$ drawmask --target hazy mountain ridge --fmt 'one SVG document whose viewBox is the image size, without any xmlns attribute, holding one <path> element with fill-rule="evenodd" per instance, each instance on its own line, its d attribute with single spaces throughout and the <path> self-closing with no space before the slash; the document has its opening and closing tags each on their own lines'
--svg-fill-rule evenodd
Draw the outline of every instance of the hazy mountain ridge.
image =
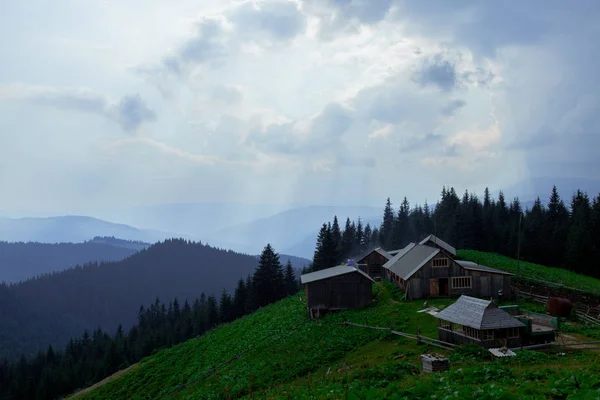
<svg viewBox="0 0 600 400">
<path fill-rule="evenodd" d="M 13 242 L 35 242 L 46 243 L 83 242 L 94 237 L 117 237 L 121 239 L 139 241 L 152 243 L 169 238 L 175 237 L 190 238 L 184 235 L 149 229 L 139 229 L 128 225 L 110 222 L 87 216 L 62 216 L 60 217 L 36 218 L 6 218 L 0 219 L 0 241 Z"/>
<path fill-rule="evenodd" d="M 91 330 L 100 327 L 112 333 L 120 323 L 127 328 L 137 320 L 137 313 L 140 306 L 150 304 L 158 297 L 165 303 L 177 297 L 182 305 L 185 299 L 195 299 L 202 293 L 218 295 L 224 289 L 232 293 L 239 279 L 253 273 L 257 265 L 257 257 L 226 250 L 217 249 L 203 244 L 177 239 L 158 243 L 116 262 L 92 263 L 11 285 L 0 285 L 0 302 L 3 311 L 0 316 L 0 360 L 5 356 L 12 358 L 45 348 L 50 344 L 62 348 L 70 337 L 82 335 L 84 329 Z M 308 261 L 289 256 L 297 269 L 301 267 Z M 288 256 L 280 255 L 282 264 L 286 264 Z M 99 244 L 87 244 L 95 247 Z"/>
</svg>

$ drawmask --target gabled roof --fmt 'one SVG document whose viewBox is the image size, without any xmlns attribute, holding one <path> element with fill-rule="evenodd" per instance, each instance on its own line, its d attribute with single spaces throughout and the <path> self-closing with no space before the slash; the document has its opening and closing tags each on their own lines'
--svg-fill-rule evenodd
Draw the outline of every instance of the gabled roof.
<svg viewBox="0 0 600 400">
<path fill-rule="evenodd" d="M 430 242 L 440 247 L 449 253 L 454 256 L 456 256 L 456 249 L 452 246 L 442 240 L 431 234 L 421 241 L 419 244 L 423 245 L 427 245 L 429 241 Z"/>
<path fill-rule="evenodd" d="M 462 295 L 456 302 L 436 314 L 435 318 L 473 328 L 478 330 L 499 329 L 517 327 L 515 328 L 525 327 L 525 325 L 502 309 L 498 308 L 496 304 L 489 300 L 483 300 L 468 296 Z"/>
<path fill-rule="evenodd" d="M 460 266 L 467 270 L 472 270 L 485 272 L 499 274 L 508 275 L 512 276 L 513 274 L 508 272 L 493 268 L 477 264 L 473 262 L 460 260 L 455 260 Z"/>
<path fill-rule="evenodd" d="M 410 247 L 415 246 L 413 245 L 417 244 L 412 242 L 404 248 L 394 250 L 386 252 L 389 254 L 389 255 L 394 256 L 403 251 L 407 251 Z"/>
<path fill-rule="evenodd" d="M 373 282 L 375 281 L 368 275 L 362 271 L 352 266 L 344 265 L 333 267 L 310 273 L 301 275 L 301 283 L 303 284 L 325 279 L 350 273 L 358 273 L 362 275 Z"/>
<path fill-rule="evenodd" d="M 436 255 L 440 252 L 440 249 L 418 244 L 411 243 L 406 247 L 396 254 L 393 258 L 382 266 L 406 280 L 408 279 L 424 265 Z"/>
<path fill-rule="evenodd" d="M 369 255 L 374 252 L 376 252 L 383 256 L 388 260 L 392 258 L 392 257 L 390 254 L 380 247 L 378 247 L 367 252 L 360 256 L 360 258 L 357 258 L 357 262 L 364 259 L 365 258 Z"/>
</svg>

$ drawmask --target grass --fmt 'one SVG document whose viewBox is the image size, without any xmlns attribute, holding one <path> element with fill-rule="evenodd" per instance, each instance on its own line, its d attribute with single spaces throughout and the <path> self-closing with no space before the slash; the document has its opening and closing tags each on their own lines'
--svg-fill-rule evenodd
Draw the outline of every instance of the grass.
<svg viewBox="0 0 600 400">
<path fill-rule="evenodd" d="M 521 261 L 520 264 L 519 275 L 524 278 L 542 280 L 571 288 L 582 290 L 597 294 L 600 294 L 600 280 L 560 268 L 554 268 L 532 263 Z M 515 274 L 517 273 L 517 261 L 508 257 L 492 253 L 488 253 L 471 250 L 458 250 L 458 256 L 462 259 L 479 263 L 491 267 L 499 269 Z"/>
<path fill-rule="evenodd" d="M 570 398 L 597 398 L 600 394 L 600 361 L 598 352 L 578 352 L 564 356 L 526 352 L 514 359 L 490 362 L 481 358 L 481 350 L 466 347 L 450 355 L 452 370 L 442 374 L 420 374 L 420 355 L 427 352 L 446 353 L 382 331 L 343 325 L 342 321 L 388 327 L 414 334 L 418 327 L 422 334 L 433 337 L 437 335 L 436 320 L 426 313 L 416 313 L 423 306 L 422 301 L 405 301 L 389 282 L 384 282 L 375 286 L 376 301 L 374 305 L 365 309 L 331 314 L 317 321 L 308 320 L 305 304 L 293 296 L 231 323 L 218 327 L 201 337 L 162 351 L 141 361 L 136 367 L 76 395 L 71 399 L 287 399 L 407 399 L 430 398 L 465 399 L 499 399 Z M 443 307 L 451 303 L 451 299 L 429 300 L 431 306 Z M 575 385 L 572 377 L 576 377 L 580 389 Z"/>
</svg>

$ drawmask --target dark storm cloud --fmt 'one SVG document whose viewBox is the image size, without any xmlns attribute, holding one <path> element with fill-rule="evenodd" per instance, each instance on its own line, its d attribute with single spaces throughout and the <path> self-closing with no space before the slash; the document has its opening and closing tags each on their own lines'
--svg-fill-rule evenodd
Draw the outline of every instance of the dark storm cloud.
<svg viewBox="0 0 600 400">
<path fill-rule="evenodd" d="M 125 131 L 130 132 L 136 131 L 143 123 L 154 121 L 157 115 L 148 107 L 139 94 L 129 95 L 124 96 L 117 104 L 110 104 L 106 98 L 96 93 L 86 90 L 65 90 L 50 88 L 21 88 L 19 93 L 16 95 L 16 99 L 29 102 L 47 107 L 51 107 L 59 109 L 96 114 L 118 122 Z"/>
<path fill-rule="evenodd" d="M 111 107 L 108 114 L 119 123 L 124 130 L 128 132 L 134 132 L 144 123 L 154 121 L 156 118 L 156 114 L 150 109 L 147 106 L 138 93 L 133 95 L 124 96 L 119 103 Z"/>
<path fill-rule="evenodd" d="M 422 86 L 434 85 L 445 91 L 452 91 L 458 84 L 458 77 L 454 63 L 444 58 L 439 54 L 426 58 L 415 73 L 413 79 Z"/>
</svg>

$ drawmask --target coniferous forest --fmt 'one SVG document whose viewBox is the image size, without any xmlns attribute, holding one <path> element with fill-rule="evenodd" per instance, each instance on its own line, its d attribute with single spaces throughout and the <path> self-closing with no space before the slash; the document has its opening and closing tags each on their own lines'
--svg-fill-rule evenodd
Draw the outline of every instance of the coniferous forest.
<svg viewBox="0 0 600 400">
<path fill-rule="evenodd" d="M 137 322 L 126 332 L 120 324 L 114 332 L 106 332 L 98 328 L 91 332 L 85 331 L 81 337 L 71 339 L 63 350 L 55 349 L 51 346 L 30 358 L 23 356 L 17 361 L 10 363 L 6 360 L 0 363 L 0 399 L 53 399 L 90 385 L 122 369 L 159 350 L 200 335 L 219 324 L 232 321 L 261 307 L 279 300 L 298 291 L 299 283 L 290 262 L 282 266 L 279 256 L 271 246 L 267 245 L 260 256 L 255 271 L 245 279 L 240 279 L 232 294 L 223 289 L 220 296 L 202 294 L 191 302 L 174 299 L 166 304 L 157 299 L 151 304 L 139 307 Z"/>
<path fill-rule="evenodd" d="M 411 206 L 406 197 L 395 210 L 389 197 L 384 207 L 381 225 L 374 227 L 346 219 L 343 227 L 335 216 L 331 222 L 322 225 L 317 240 L 313 262 L 305 271 L 325 269 L 379 246 L 388 249 L 396 249 L 419 240 L 432 233 L 459 249 L 471 249 L 497 253 L 529 261 L 570 270 L 592 276 L 600 277 L 600 269 L 594 261 L 600 256 L 600 195 L 591 199 L 579 190 L 567 202 L 560 197 L 555 186 L 550 193 L 546 206 L 538 198 L 530 208 L 524 208 L 518 199 L 507 200 L 502 193 L 493 199 L 486 188 L 482 198 L 467 192 L 460 197 L 453 188 L 443 188 L 440 199 L 433 208 L 427 204 Z M 201 294 L 191 302 L 174 299 L 164 304 L 157 298 L 154 302 L 137 310 L 137 322 L 126 331 L 121 324 L 112 333 L 97 329 L 70 340 L 64 349 L 50 347 L 34 356 L 0 362 L 0 399 L 50 399 L 92 384 L 156 351 L 202 334 L 216 325 L 231 321 L 298 291 L 299 284 L 290 262 L 284 269 L 274 248 L 267 244 L 254 271 L 245 279 L 240 279 L 233 291 L 223 290 L 219 296 Z M 167 241 L 163 246 L 181 246 L 176 253 L 150 249 L 143 252 L 146 262 L 172 256 L 188 250 L 185 241 Z M 11 293 L 6 287 L 0 293 L 2 304 L 9 304 Z"/>
<path fill-rule="evenodd" d="M 492 198 L 487 188 L 482 197 L 466 192 L 460 197 L 453 188 L 443 188 L 439 202 L 432 208 L 427 204 L 411 206 L 406 196 L 395 211 L 389 197 L 385 205 L 381 225 L 377 227 L 363 226 L 362 222 L 346 220 L 343 229 L 336 216 L 331 222 L 321 225 L 311 270 L 318 270 L 339 264 L 348 258 L 360 256 L 368 250 L 379 247 L 389 250 L 401 248 L 412 242 L 418 241 L 432 233 L 457 248 L 499 253 L 503 255 L 549 266 L 563 268 L 579 273 L 600 278 L 600 267 L 596 260 L 600 259 L 600 195 L 591 199 L 585 192 L 577 191 L 569 200 L 563 200 L 554 186 L 549 195 L 546 206 L 538 197 L 531 207 L 524 209 L 518 198 L 507 200 L 501 191 L 497 199 Z"/>
</svg>

